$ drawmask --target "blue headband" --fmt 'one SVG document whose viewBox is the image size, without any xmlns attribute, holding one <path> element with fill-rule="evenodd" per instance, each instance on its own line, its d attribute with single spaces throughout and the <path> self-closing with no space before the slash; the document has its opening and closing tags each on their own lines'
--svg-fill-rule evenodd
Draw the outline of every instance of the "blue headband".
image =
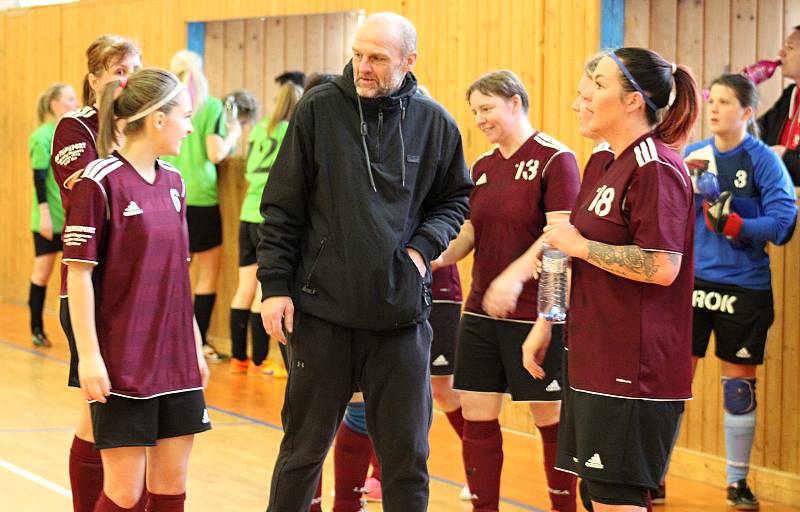
<svg viewBox="0 0 800 512">
<path fill-rule="evenodd" d="M 628 80 L 631 84 L 637 91 L 641 93 L 647 105 L 655 112 L 659 109 L 648 95 L 640 86 L 630 73 L 627 68 L 613 51 L 608 53 L 608 54 L 615 62 Z"/>
</svg>

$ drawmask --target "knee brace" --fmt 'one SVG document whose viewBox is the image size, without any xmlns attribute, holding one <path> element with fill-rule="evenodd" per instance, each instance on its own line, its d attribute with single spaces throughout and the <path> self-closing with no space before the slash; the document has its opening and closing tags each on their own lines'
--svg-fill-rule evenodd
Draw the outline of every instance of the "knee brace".
<svg viewBox="0 0 800 512">
<path fill-rule="evenodd" d="M 362 402 L 354 402 L 347 405 L 343 421 L 352 430 L 363 435 L 367 435 L 367 431 L 365 411 L 365 404 Z"/>
<path fill-rule="evenodd" d="M 724 409 L 729 413 L 735 415 L 747 414 L 756 408 L 756 396 L 755 392 L 756 382 L 756 377 L 752 378 L 722 378 L 724 403 Z"/>
</svg>

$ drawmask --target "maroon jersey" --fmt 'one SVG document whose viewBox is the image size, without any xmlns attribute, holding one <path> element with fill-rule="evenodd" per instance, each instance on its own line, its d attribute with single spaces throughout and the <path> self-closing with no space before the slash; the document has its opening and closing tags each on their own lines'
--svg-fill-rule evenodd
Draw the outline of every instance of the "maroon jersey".
<svg viewBox="0 0 800 512">
<path fill-rule="evenodd" d="M 459 270 L 456 265 L 450 265 L 439 269 L 432 274 L 432 297 L 434 301 L 445 301 L 458 303 L 462 303 L 462 294 Z"/>
<path fill-rule="evenodd" d="M 508 160 L 496 149 L 477 160 L 471 171 L 475 187 L 470 197 L 470 219 L 475 231 L 473 274 L 472 285 L 465 309 L 470 312 L 484 314 L 482 307 L 483 296 L 493 280 L 515 260 L 521 256 L 541 235 L 545 225 L 547 212 L 569 212 L 573 209 L 580 186 L 580 175 L 575 156 L 570 150 L 548 135 L 540 132 L 533 134 Z M 516 310 L 509 315 L 508 319 L 533 320 L 537 317 L 537 300 L 538 280 L 530 280 L 525 284 L 519 297 Z"/>
<path fill-rule="evenodd" d="M 682 255 L 681 269 L 671 286 L 643 283 L 619 277 L 580 259 L 573 259 L 570 309 L 567 322 L 569 356 L 570 386 L 577 390 L 630 398 L 678 400 L 691 398 L 691 323 L 692 317 L 694 209 L 692 187 L 688 173 L 679 155 L 654 135 L 648 134 L 633 142 L 606 170 L 587 169 L 586 174 L 600 176 L 594 183 L 588 182 L 582 187 L 581 198 L 571 216 L 572 222 L 586 239 L 617 246 L 636 245 L 646 251 L 663 251 Z M 592 165 L 605 165 L 599 158 Z"/>
<path fill-rule="evenodd" d="M 118 153 L 110 157 L 89 163 L 72 190 L 72 201 L 64 231 L 64 262 L 89 262 L 97 265 L 93 274 L 96 309 L 95 320 L 100 350 L 108 371 L 113 394 L 135 398 L 146 398 L 168 393 L 202 388 L 193 330 L 193 313 L 188 268 L 189 250 L 186 224 L 184 183 L 178 171 L 166 163 L 158 161 L 154 184 L 149 183 Z"/>
<path fill-rule="evenodd" d="M 613 151 L 610 147 L 610 143 L 602 142 L 593 148 L 592 154 L 586 164 L 581 183 L 581 189 L 576 203 L 582 203 L 586 199 L 585 195 L 592 194 L 594 184 L 602 175 L 613 162 L 615 156 Z"/>
<path fill-rule="evenodd" d="M 98 158 L 96 147 L 96 138 L 98 131 L 99 121 L 97 113 L 93 107 L 83 107 L 64 115 L 58 123 L 55 131 L 51 149 L 51 165 L 53 169 L 55 179 L 59 186 L 63 207 L 66 215 L 69 210 L 70 199 L 69 195 L 72 184 L 88 164 Z M 67 297 L 66 277 L 67 266 L 61 264 L 61 297 Z"/>
</svg>

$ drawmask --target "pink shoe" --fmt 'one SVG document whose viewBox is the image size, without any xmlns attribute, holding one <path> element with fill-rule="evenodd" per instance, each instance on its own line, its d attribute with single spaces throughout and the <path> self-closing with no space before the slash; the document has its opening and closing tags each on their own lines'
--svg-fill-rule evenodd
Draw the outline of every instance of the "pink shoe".
<svg viewBox="0 0 800 512">
<path fill-rule="evenodd" d="M 377 479 L 369 476 L 365 482 L 362 489 L 364 498 L 369 502 L 375 502 L 380 503 L 382 500 L 381 482 Z"/>
</svg>

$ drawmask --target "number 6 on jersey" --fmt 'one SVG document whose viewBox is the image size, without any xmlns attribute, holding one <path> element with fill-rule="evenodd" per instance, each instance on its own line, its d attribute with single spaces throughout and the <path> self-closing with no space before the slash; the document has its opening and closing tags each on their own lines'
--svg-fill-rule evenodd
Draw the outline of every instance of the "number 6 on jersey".
<svg viewBox="0 0 800 512">
<path fill-rule="evenodd" d="M 597 216 L 603 217 L 608 214 L 615 196 L 615 189 L 606 185 L 604 185 L 597 189 L 597 194 L 587 209 L 590 211 L 594 211 Z"/>
</svg>

